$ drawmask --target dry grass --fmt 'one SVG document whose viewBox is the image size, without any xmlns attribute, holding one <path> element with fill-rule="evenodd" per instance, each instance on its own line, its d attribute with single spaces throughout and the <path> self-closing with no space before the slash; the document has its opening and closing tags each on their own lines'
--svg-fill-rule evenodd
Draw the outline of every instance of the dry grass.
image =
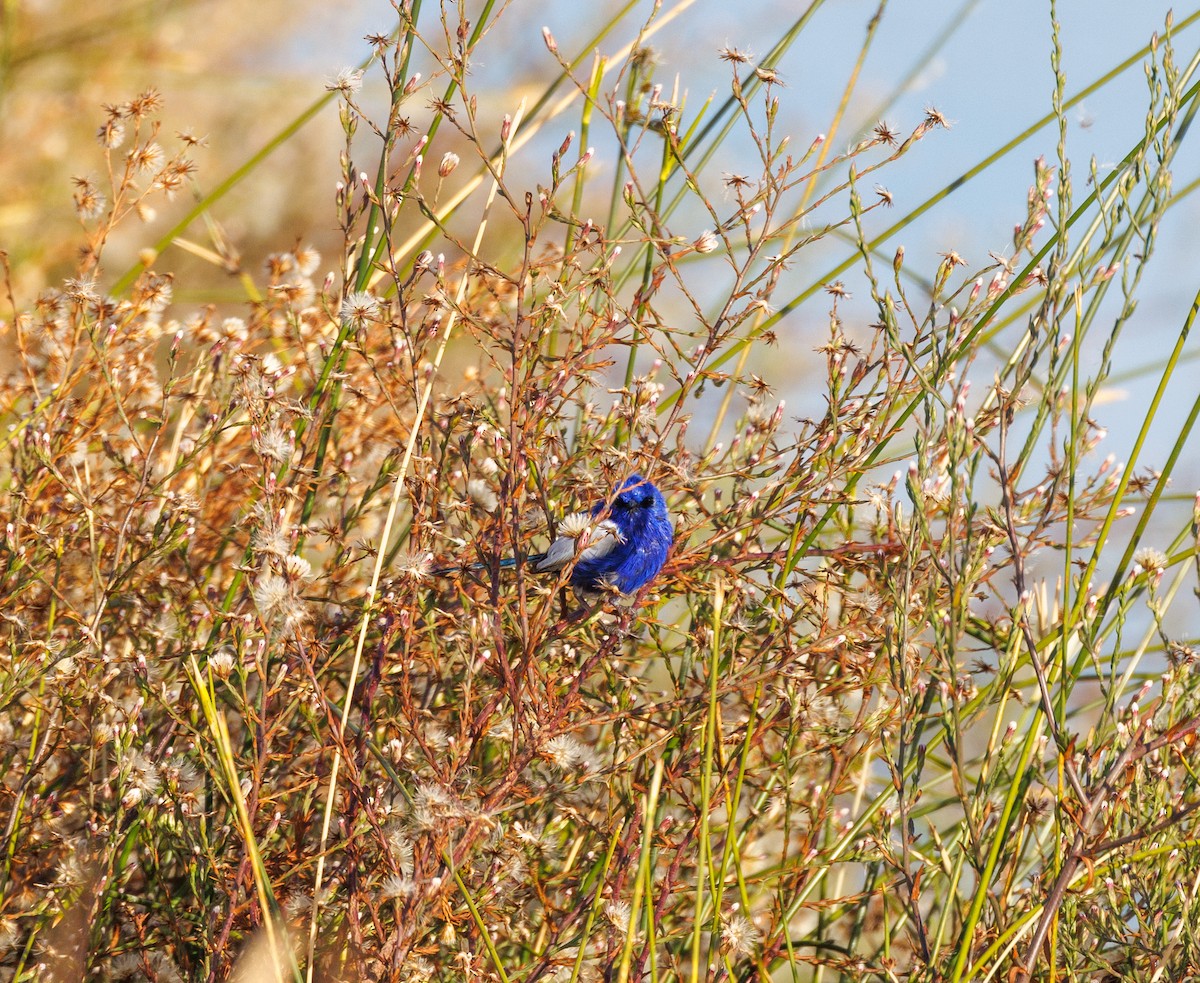
<svg viewBox="0 0 1200 983">
<path fill-rule="evenodd" d="M 777 129 L 778 65 L 803 20 L 762 60 L 728 48 L 729 98 L 694 108 L 657 84 L 647 46 L 666 19 L 608 62 L 571 57 L 543 38 L 561 68 L 556 90 L 500 119 L 481 114 L 468 70 L 496 13 L 490 2 L 468 23 L 453 11 L 430 31 L 402 6 L 395 36 L 368 39 L 393 99 L 385 120 L 360 109 L 356 71 L 332 79 L 346 136 L 337 202 L 344 254 L 329 260 L 296 245 L 271 256 L 238 312 L 182 309 L 158 249 L 125 276 L 104 266 L 113 229 L 190 183 L 189 142 L 168 138 L 160 99 L 148 92 L 100 117 L 103 182 L 76 186 L 87 237 L 76 277 L 24 306 L 10 296 L 0 507 L 1 754 L 0 957 L 4 979 L 548 979 L 1180 979 L 1194 970 L 1196 777 L 1189 759 L 1200 717 L 1193 636 L 1173 629 L 1196 581 L 1197 518 L 1178 522 L 1163 491 L 1197 413 L 1180 425 L 1175 453 L 1155 470 L 1102 457 L 1101 392 L 1170 196 L 1169 164 L 1197 105 L 1191 71 L 1156 46 L 1145 139 L 1076 200 L 1067 159 L 1040 161 L 1009 252 L 973 271 L 952 251 L 923 279 L 880 234 L 886 174 L 945 124 L 935 109 L 904 133 L 882 124 L 838 155 L 844 137 L 794 146 Z M 493 561 L 544 544 L 557 521 L 636 469 L 665 490 L 678 532 L 668 569 L 630 604 L 586 610 L 557 583 Z M 798 343 L 821 358 L 824 413 L 797 420 L 774 395 L 796 326 L 784 316 L 823 289 L 827 329 Z M 734 135 L 754 149 L 743 174 L 714 173 L 711 153 Z M 841 238 L 854 252 L 836 273 L 813 278 L 812 246 Z M 486 564 L 459 577 L 430 577 L 432 560 Z M 1159 367 L 1165 388 L 1190 327 Z M 870 297 L 873 318 L 860 318 L 848 290 Z"/>
</svg>

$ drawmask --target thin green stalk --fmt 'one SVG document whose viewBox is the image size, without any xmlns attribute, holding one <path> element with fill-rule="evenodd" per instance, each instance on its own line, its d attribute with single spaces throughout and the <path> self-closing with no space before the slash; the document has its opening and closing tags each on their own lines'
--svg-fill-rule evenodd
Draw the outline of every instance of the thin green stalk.
<svg viewBox="0 0 1200 983">
<path fill-rule="evenodd" d="M 650 892 L 653 883 L 651 862 L 654 840 L 657 830 L 658 802 L 666 759 L 660 757 L 656 762 L 649 790 L 643 800 L 641 832 L 641 845 L 638 868 L 633 878 L 634 888 L 617 977 L 618 983 L 628 983 L 634 945 L 637 938 L 637 930 L 641 917 L 641 906 L 644 900 L 651 929 L 653 916 L 653 896 Z"/>
<path fill-rule="evenodd" d="M 460 895 L 466 904 L 478 932 L 488 953 L 492 967 L 502 983 L 509 983 L 509 977 L 504 968 L 504 962 L 498 951 L 486 921 L 479 909 L 472 894 L 457 868 L 452 865 L 448 854 L 443 854 L 443 858 L 450 870 Z"/>
<path fill-rule="evenodd" d="M 710 625 L 712 633 L 708 668 L 709 682 L 700 782 L 699 827 L 697 837 L 696 892 L 692 929 L 690 983 L 696 983 L 700 980 L 701 942 L 705 920 L 703 916 L 706 897 L 706 872 L 711 861 L 711 844 L 709 840 L 709 812 L 711 805 L 713 762 L 718 733 L 718 682 L 720 674 L 720 654 L 725 590 L 723 581 L 716 579 Z"/>
<path fill-rule="evenodd" d="M 609 838 L 608 848 L 595 880 L 596 888 L 580 935 L 575 962 L 568 983 L 578 983 L 587 949 L 592 937 L 592 932 L 604 902 L 602 886 L 606 883 L 607 875 L 620 840 L 624 823 L 618 823 L 614 828 Z"/>
<path fill-rule="evenodd" d="M 978 883 L 959 934 L 949 978 L 950 983 L 956 983 L 963 979 L 975 937 L 976 927 L 982 914 L 984 904 L 990 896 L 986 886 L 992 882 L 1000 856 L 1007 844 L 1005 834 L 1012 824 L 1016 810 L 1024 797 L 1027 786 L 1025 781 L 1016 780 L 1011 783 L 993 834 L 985 861 L 977 873 Z M 1032 756 L 1039 744 L 1042 733 L 1042 716 L 1038 715 L 1036 724 L 1027 729 L 1019 760 L 1013 768 L 1016 776 L 1029 776 Z"/>
<path fill-rule="evenodd" d="M 1171 475 L 1183 452 L 1200 412 L 1200 397 L 1196 398 L 1184 423 L 1158 476 L 1151 496 L 1142 510 L 1134 530 L 1116 567 L 1100 609 L 1104 610 L 1123 587 L 1123 581 L 1127 570 L 1169 481 Z M 1200 292 L 1197 292 L 1153 397 L 1144 422 L 1138 434 L 1105 522 L 1104 533 L 1111 527 L 1111 521 L 1132 476 L 1136 462 L 1165 393 L 1200 307 Z M 1102 538 L 1098 539 L 1082 583 L 1088 583 L 1087 573 L 1093 571 L 1100 558 Z"/>
</svg>

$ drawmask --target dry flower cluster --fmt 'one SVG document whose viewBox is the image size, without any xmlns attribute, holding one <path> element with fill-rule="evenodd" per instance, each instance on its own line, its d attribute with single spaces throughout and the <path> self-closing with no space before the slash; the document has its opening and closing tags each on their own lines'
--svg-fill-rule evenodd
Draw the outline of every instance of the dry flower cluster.
<svg viewBox="0 0 1200 983">
<path fill-rule="evenodd" d="M 1010 251 L 971 273 L 952 250 L 926 283 L 871 238 L 891 193 L 860 190 L 946 124 L 935 109 L 905 134 L 883 123 L 838 154 L 820 137 L 796 153 L 775 126 L 783 82 L 776 63 L 729 49 L 729 101 L 704 110 L 738 130 L 756 159 L 748 175 L 710 173 L 707 118 L 657 82 L 647 46 L 585 72 L 544 36 L 583 112 L 580 137 L 558 136 L 543 160 L 530 136 L 564 129 L 548 99 L 495 120 L 481 115 L 467 69 L 494 16 L 492 6 L 422 41 L 406 4 L 395 36 L 370 39 L 392 109 L 376 122 L 358 106 L 361 70 L 334 77 L 346 138 L 336 202 L 346 246 L 332 260 L 301 244 L 269 256 L 241 312 L 182 309 L 159 255 L 110 291 L 103 250 L 115 225 L 179 190 L 191 169 L 186 138 L 174 152 L 160 146 L 161 103 L 153 92 L 107 111 L 98 130 L 111 184 L 77 183 L 75 201 L 89 233 L 77 276 L 7 321 L 0 477 L 1 754 L 0 971 L 4 979 L 227 979 L 262 944 L 288 976 L 330 979 L 949 979 L 1182 973 L 1194 958 L 1190 840 L 1198 790 L 1187 759 L 1200 718 L 1193 645 L 1168 616 L 1193 568 L 1199 516 L 1174 532 L 1150 521 L 1169 476 L 1102 458 L 1095 404 L 1162 213 L 1187 79 L 1159 49 L 1146 140 L 1084 203 L 1105 221 L 1075 226 L 1066 167 L 1040 161 Z M 558 524 L 637 469 L 666 491 L 678 532 L 668 569 L 632 602 L 586 609 L 557 582 L 497 561 L 542 546 Z M 771 361 L 817 351 L 825 412 L 797 420 L 775 396 Z M 852 274 L 807 279 L 800 254 L 840 235 L 856 247 Z M 594 199 L 588 173 L 601 159 L 618 174 L 610 200 Z M 823 287 L 827 301 L 820 334 L 792 311 Z M 1084 378 L 1078 356 L 1085 338 L 1104 363 Z M 434 562 L 481 564 L 453 577 L 432 577 Z M 869 296 L 876 320 L 859 316 L 853 291 Z"/>
</svg>

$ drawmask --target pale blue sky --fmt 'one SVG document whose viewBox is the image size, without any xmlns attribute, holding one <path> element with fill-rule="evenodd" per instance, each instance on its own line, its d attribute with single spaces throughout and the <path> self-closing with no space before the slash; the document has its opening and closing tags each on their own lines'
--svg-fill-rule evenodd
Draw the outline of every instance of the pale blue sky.
<svg viewBox="0 0 1200 983">
<path fill-rule="evenodd" d="M 920 121 L 926 106 L 935 106 L 952 122 L 952 130 L 933 134 L 879 179 L 896 197 L 891 214 L 877 216 L 876 231 L 910 210 L 1051 109 L 1050 6 L 1041 0 L 980 0 L 973 2 L 899 0 L 887 6 L 863 70 L 849 121 L 857 123 L 888 97 L 916 65 L 922 69 L 915 85 L 896 101 L 885 117 L 904 134 Z M 1035 156 L 1056 157 L 1057 131 L 1048 126 L 899 235 L 912 270 L 932 275 L 939 251 L 954 248 L 974 266 L 985 265 L 989 251 L 1009 252 L 1013 224 L 1022 219 Z M 669 88 L 677 75 L 695 106 L 711 92 L 728 93 L 729 69 L 717 56 L 725 44 L 762 55 L 807 5 L 775 0 L 699 0 L 650 42 L 659 56 L 658 78 Z M 823 4 L 779 66 L 782 77 L 780 129 L 793 135 L 793 146 L 803 147 L 828 126 L 877 4 L 871 0 L 831 0 Z M 477 92 L 509 93 L 525 84 L 531 92 L 556 69 L 542 42 L 541 26 L 550 26 L 563 53 L 575 53 L 619 4 L 582 5 L 572 0 L 540 4 L 515 0 L 472 72 Z M 1120 369 L 1161 359 L 1171 346 L 1195 294 L 1200 199 L 1173 208 L 1161 228 L 1155 258 L 1140 290 L 1141 304 L 1117 354 Z M 1167 4 L 1076 0 L 1058 5 L 1068 95 L 1085 86 L 1137 50 L 1163 25 Z M 1083 196 L 1091 156 L 1102 166 L 1122 158 L 1142 133 L 1147 103 L 1145 73 L 1136 65 L 1070 112 L 1069 145 L 1078 200 Z M 273 53 L 289 69 L 331 75 L 365 54 L 364 34 L 392 28 L 390 7 L 381 0 L 361 0 L 297 26 L 294 44 Z M 1134 383 L 1121 403 L 1103 414 L 1119 457 L 1135 435 L 1151 390 Z M 1186 140 L 1176 163 L 1175 188 L 1182 188 L 1200 171 L 1196 150 Z M 1170 395 L 1185 411 L 1196 392 L 1194 362 L 1183 367 Z M 803 349 L 809 325 L 821 322 L 827 304 L 819 298 L 789 326 Z M 1192 27 L 1175 36 L 1176 60 L 1185 66 L 1200 45 L 1200 29 Z M 646 2 L 601 47 L 609 53 L 626 41 L 651 8 Z M 928 64 L 920 65 L 922 54 L 951 22 L 960 26 Z M 1194 487 L 1200 471 L 1190 463 L 1179 472 L 1177 489 Z M 731 143 L 717 170 L 737 170 L 739 147 Z M 1146 450 L 1147 464 L 1164 457 L 1168 448 L 1156 436 Z M 596 137 L 599 164 L 612 148 Z M 847 127 L 833 145 L 842 148 L 851 136 Z M 576 115 L 563 119 L 562 131 L 576 124 Z M 556 143 L 561 134 L 554 130 L 545 140 Z"/>
</svg>

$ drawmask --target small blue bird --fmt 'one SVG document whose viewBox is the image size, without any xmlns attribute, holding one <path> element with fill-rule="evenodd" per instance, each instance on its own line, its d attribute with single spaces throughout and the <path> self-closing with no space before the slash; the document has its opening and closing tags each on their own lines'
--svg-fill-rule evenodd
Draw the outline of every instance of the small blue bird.
<svg viewBox="0 0 1200 983">
<path fill-rule="evenodd" d="M 652 482 L 635 473 L 619 485 L 611 501 L 597 503 L 590 511 L 567 516 L 558 526 L 558 536 L 545 553 L 531 555 L 525 559 L 538 572 L 556 572 L 574 561 L 569 583 L 583 594 L 600 593 L 611 587 L 623 595 L 632 595 L 656 576 L 664 565 L 674 536 L 673 524 L 662 495 Z M 486 564 L 477 563 L 464 567 L 450 567 L 434 570 L 437 575 L 461 570 L 486 568 Z M 518 562 L 515 557 L 500 561 L 500 567 L 512 567 Z"/>
</svg>

